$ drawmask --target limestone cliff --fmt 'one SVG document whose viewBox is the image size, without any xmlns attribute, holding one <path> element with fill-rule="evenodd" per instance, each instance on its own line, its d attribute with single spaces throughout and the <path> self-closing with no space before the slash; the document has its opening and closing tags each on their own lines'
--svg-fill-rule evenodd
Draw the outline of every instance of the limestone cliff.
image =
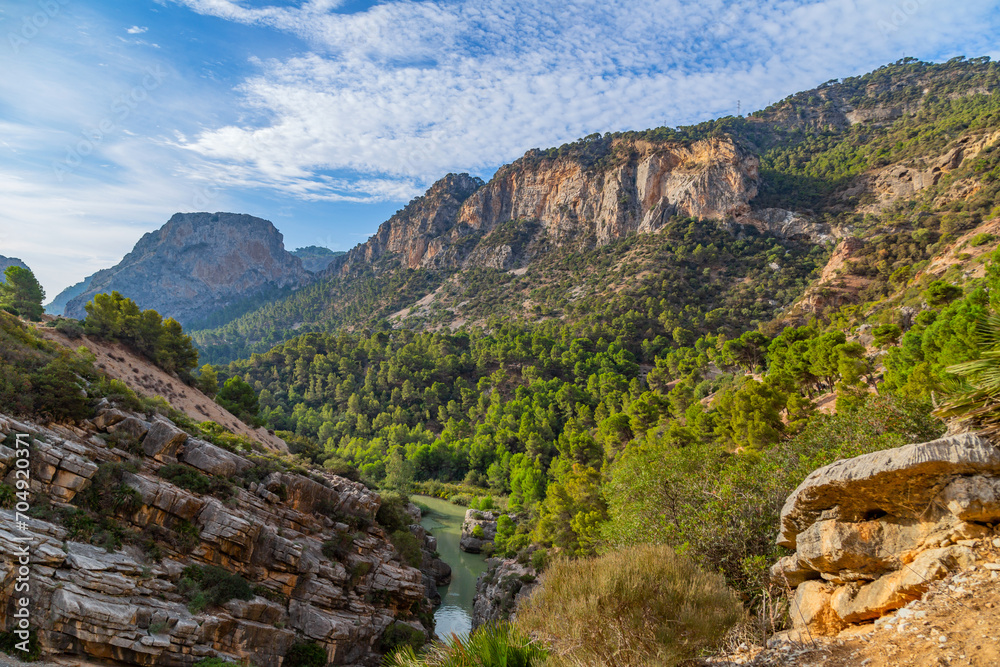
<svg viewBox="0 0 1000 667">
<path fill-rule="evenodd" d="M 194 438 L 163 417 L 122 412 L 105 402 L 94 419 L 74 427 L 23 422 L 0 415 L 0 474 L 7 489 L 16 484 L 17 450 L 27 450 L 31 476 L 30 517 L 22 528 L 15 525 L 13 510 L 0 510 L 0 624 L 10 629 L 17 605 L 13 586 L 18 575 L 16 554 L 26 544 L 31 557 L 30 617 L 43 653 L 137 665 L 189 666 L 205 656 L 250 662 L 261 667 L 279 667 L 290 647 L 303 642 L 317 643 L 333 665 L 375 665 L 395 636 L 428 637 L 430 613 L 422 572 L 405 564 L 376 520 L 381 498 L 360 484 L 335 476 L 307 475 Z M 205 571 L 226 576 L 227 588 L 209 592 Z"/>
<path fill-rule="evenodd" d="M 84 305 L 97 294 L 117 291 L 134 300 L 142 309 L 153 308 L 165 317 L 172 317 L 184 324 L 200 321 L 228 307 L 233 307 L 249 299 L 309 282 L 311 276 L 303 267 L 301 261 L 285 250 L 282 236 L 269 221 L 247 215 L 227 213 L 177 213 L 161 228 L 142 237 L 131 252 L 117 266 L 94 273 L 85 289 L 66 304 L 65 315 L 81 319 L 85 314 Z"/>
<path fill-rule="evenodd" d="M 392 257 L 406 268 L 453 268 L 479 266 L 504 269 L 523 262 L 540 249 L 574 243 L 603 245 L 632 235 L 656 232 L 672 215 L 722 219 L 744 216 L 750 212 L 749 201 L 756 195 L 759 172 L 759 159 L 730 138 L 713 138 L 687 143 L 616 138 L 605 141 L 595 162 L 574 156 L 550 157 L 535 150 L 500 170 L 487 185 L 467 175 L 449 175 L 381 226 L 375 235 L 332 266 L 334 272 Z"/>
</svg>

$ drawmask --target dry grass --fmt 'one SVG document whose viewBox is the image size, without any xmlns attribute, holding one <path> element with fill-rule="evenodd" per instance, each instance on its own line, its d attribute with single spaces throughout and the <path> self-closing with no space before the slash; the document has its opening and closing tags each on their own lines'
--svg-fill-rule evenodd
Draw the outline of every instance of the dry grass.
<svg viewBox="0 0 1000 667">
<path fill-rule="evenodd" d="M 516 626 L 548 643 L 551 649 L 550 665 L 554 667 L 644 667 L 648 666 L 667 667 L 703 654 L 719 644 L 729 628 L 745 618 L 739 598 L 727 586 L 722 576 L 700 570 L 691 560 L 677 555 L 667 546 L 641 545 L 588 560 L 556 561 L 546 570 L 542 587 L 518 610 Z"/>
</svg>

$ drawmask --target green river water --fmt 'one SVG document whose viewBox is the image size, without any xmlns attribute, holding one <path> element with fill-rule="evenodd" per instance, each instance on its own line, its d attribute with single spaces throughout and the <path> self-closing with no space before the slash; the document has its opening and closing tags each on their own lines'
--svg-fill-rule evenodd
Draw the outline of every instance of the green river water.
<svg viewBox="0 0 1000 667">
<path fill-rule="evenodd" d="M 430 510 L 425 512 L 420 524 L 436 537 L 440 558 L 452 567 L 452 579 L 449 585 L 438 589 L 443 603 L 435 610 L 436 633 L 443 639 L 448 639 L 453 634 L 463 635 L 470 632 L 476 581 L 478 577 L 486 568 L 485 559 L 480 555 L 465 553 L 459 549 L 461 529 L 466 509 L 441 499 L 425 496 L 414 496 L 413 501 Z"/>
</svg>

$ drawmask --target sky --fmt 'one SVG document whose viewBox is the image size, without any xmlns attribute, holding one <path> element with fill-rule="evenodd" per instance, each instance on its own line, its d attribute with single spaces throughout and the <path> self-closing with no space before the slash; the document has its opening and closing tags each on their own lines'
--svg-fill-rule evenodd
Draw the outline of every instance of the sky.
<svg viewBox="0 0 1000 667">
<path fill-rule="evenodd" d="M 246 213 L 271 220 L 284 235 L 287 249 L 316 244 L 343 251 L 365 240 L 388 217 L 448 172 L 468 172 L 488 179 L 498 167 L 535 147 L 556 146 L 596 132 L 683 125 L 756 109 L 826 81 L 861 74 L 905 56 L 938 62 L 958 55 L 999 57 L 1000 1 L 975 0 L 779 0 L 767 2 L 703 0 L 0 0 L 0 255 L 20 257 L 33 269 L 50 297 L 93 272 L 116 264 L 143 234 L 162 226 L 174 212 L 219 211 Z"/>
</svg>

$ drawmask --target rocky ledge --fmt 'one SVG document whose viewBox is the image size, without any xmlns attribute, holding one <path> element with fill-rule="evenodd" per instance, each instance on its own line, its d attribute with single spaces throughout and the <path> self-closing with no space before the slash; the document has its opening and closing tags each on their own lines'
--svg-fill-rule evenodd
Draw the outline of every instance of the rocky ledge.
<svg viewBox="0 0 1000 667">
<path fill-rule="evenodd" d="M 782 558 L 770 572 L 775 583 L 795 590 L 790 615 L 796 629 L 822 635 L 836 634 L 851 624 L 875 620 L 920 598 L 936 580 L 977 565 L 977 548 L 1000 520 L 1000 448 L 973 435 L 960 435 L 843 460 L 814 471 L 789 497 L 781 513 L 780 544 L 795 549 L 795 554 Z"/>
<path fill-rule="evenodd" d="M 188 666 L 207 656 L 252 663 L 261 667 L 279 667 L 291 646 L 305 642 L 317 644 L 334 665 L 378 665 L 383 650 L 402 637 L 415 642 L 430 636 L 433 624 L 423 573 L 405 564 L 375 519 L 382 500 L 362 485 L 342 478 L 292 473 L 188 435 L 164 417 L 123 412 L 105 404 L 93 421 L 79 426 L 41 425 L 0 415 L 0 475 L 8 490 L 16 484 L 16 434 L 25 434 L 30 442 L 32 518 L 18 528 L 11 510 L 0 511 L 0 624 L 9 630 L 15 622 L 17 558 L 24 544 L 31 555 L 31 619 L 44 655 L 70 654 L 91 659 L 138 665 Z M 227 580 L 230 594 L 198 590 L 210 572 Z"/>
<path fill-rule="evenodd" d="M 519 563 L 516 559 L 507 559 L 491 558 L 486 561 L 487 569 L 477 580 L 474 602 L 472 625 L 473 629 L 487 623 L 510 620 L 514 613 L 518 604 L 529 597 L 538 585 L 538 573 L 531 565 Z"/>
</svg>

